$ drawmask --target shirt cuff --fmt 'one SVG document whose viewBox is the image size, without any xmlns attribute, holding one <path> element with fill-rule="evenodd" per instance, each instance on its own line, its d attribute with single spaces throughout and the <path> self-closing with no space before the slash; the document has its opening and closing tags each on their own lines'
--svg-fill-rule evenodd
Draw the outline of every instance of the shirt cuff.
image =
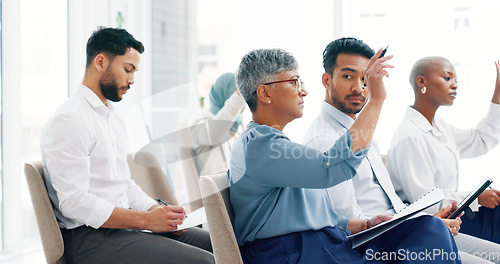
<svg viewBox="0 0 500 264">
<path fill-rule="evenodd" d="M 241 112 L 244 108 L 246 104 L 245 100 L 237 93 L 235 91 L 228 99 L 225 103 L 225 107 L 227 107 L 231 113 L 237 114 Z"/>
<path fill-rule="evenodd" d="M 95 205 L 90 215 L 86 220 L 85 223 L 86 225 L 96 229 L 100 228 L 109 218 L 111 215 L 115 207 L 114 205 L 104 200 L 100 199 L 99 200 Z"/>
<path fill-rule="evenodd" d="M 497 103 L 490 102 L 490 104 L 488 112 L 486 118 L 487 120 L 496 121 L 500 118 L 500 104 L 495 104 Z"/>
<path fill-rule="evenodd" d="M 155 200 L 148 196 L 141 198 L 133 202 L 133 205 L 131 209 L 139 211 L 147 211 L 153 206 L 158 204 Z"/>
<path fill-rule="evenodd" d="M 338 224 L 337 226 L 342 229 L 347 230 L 349 219 L 344 217 L 339 216 Z"/>
</svg>

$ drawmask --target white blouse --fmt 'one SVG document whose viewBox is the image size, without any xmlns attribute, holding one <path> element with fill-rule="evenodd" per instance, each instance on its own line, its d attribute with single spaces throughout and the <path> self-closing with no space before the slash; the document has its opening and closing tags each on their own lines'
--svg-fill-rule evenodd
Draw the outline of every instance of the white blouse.
<svg viewBox="0 0 500 264">
<path fill-rule="evenodd" d="M 395 133 L 387 155 L 387 161 L 386 165 L 397 193 L 403 201 L 414 201 L 435 187 L 439 187 L 445 190 L 445 200 L 437 206 L 430 208 L 426 212 L 433 213 L 455 200 L 461 201 L 469 192 L 458 192 L 459 174 L 459 159 L 476 157 L 486 153 L 498 144 L 500 140 L 500 105 L 491 103 L 487 116 L 479 123 L 475 129 L 459 129 L 439 119 L 435 119 L 432 126 L 423 115 L 412 107 L 408 107 L 404 121 L 400 124 Z M 470 207 L 477 211 L 478 205 L 477 200 Z M 483 176 L 475 175 L 479 179 Z"/>
</svg>

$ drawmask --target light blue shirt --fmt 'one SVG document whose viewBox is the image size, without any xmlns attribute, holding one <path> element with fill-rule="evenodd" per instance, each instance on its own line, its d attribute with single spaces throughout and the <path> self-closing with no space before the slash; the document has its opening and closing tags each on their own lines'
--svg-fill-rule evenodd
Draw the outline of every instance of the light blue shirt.
<svg viewBox="0 0 500 264">
<path fill-rule="evenodd" d="M 291 142 L 285 134 L 278 130 L 271 127 L 250 122 L 246 130 L 235 143 L 231 154 L 229 175 L 230 187 L 230 199 L 235 214 L 234 223 L 234 228 L 237 240 L 240 246 L 247 242 L 307 230 L 318 230 L 328 226 L 333 227 L 347 228 L 348 219 L 339 217 L 333 210 L 324 189 L 350 179 L 356 174 L 356 169 L 367 153 L 368 147 L 353 154 L 351 148 L 352 138 L 348 131 L 336 141 L 333 147 L 324 152 L 299 144 Z"/>
<path fill-rule="evenodd" d="M 330 200 L 335 211 L 338 215 L 352 219 L 368 219 L 380 214 L 392 214 L 398 212 L 404 208 L 404 204 L 396 193 L 387 170 L 383 162 L 375 140 L 373 140 L 367 155 L 363 160 L 357 169 L 357 174 L 354 178 L 327 189 Z M 355 120 L 323 100 L 320 115 L 314 120 L 305 135 L 303 142 L 306 145 L 322 151 L 328 150 L 329 146 L 335 142 L 350 129 Z"/>
</svg>

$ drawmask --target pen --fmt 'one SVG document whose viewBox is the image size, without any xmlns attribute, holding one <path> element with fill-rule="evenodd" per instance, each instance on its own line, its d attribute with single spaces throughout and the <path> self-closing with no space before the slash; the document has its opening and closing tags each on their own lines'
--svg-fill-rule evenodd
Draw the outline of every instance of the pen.
<svg viewBox="0 0 500 264">
<path fill-rule="evenodd" d="M 379 57 L 380 58 L 384 57 L 385 53 L 386 53 L 389 45 L 387 45 L 385 49 L 384 49 Z"/>
<path fill-rule="evenodd" d="M 384 57 L 384 56 L 386 53 L 389 45 L 388 44 L 384 50 L 383 48 L 383 50 L 379 57 L 380 58 Z M 364 83 L 362 87 L 362 89 L 365 89 L 366 87 L 366 83 Z"/>
<path fill-rule="evenodd" d="M 156 201 L 161 204 L 168 206 L 169 205 L 168 202 L 160 198 L 156 198 Z"/>
<path fill-rule="evenodd" d="M 161 204 L 168 206 L 169 205 L 167 201 L 160 198 L 156 198 L 156 201 Z M 188 218 L 186 214 L 185 217 L 186 218 Z"/>
</svg>

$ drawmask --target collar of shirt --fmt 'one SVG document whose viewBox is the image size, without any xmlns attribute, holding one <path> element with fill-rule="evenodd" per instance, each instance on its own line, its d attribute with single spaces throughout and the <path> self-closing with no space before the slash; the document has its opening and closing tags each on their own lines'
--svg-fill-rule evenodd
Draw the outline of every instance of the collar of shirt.
<svg viewBox="0 0 500 264">
<path fill-rule="evenodd" d="M 355 120 L 343 112 L 339 110 L 335 107 L 325 101 L 323 101 L 321 105 L 321 113 L 327 115 L 329 119 L 335 120 L 341 124 L 343 126 L 348 129 L 350 129 L 353 124 Z"/>
<path fill-rule="evenodd" d="M 409 105 L 406 111 L 405 118 L 407 120 L 408 120 L 413 123 L 420 129 L 424 132 L 431 132 L 434 136 L 438 137 L 443 135 L 443 133 L 439 131 L 441 131 L 442 130 L 438 120 L 434 119 L 434 125 L 431 125 L 425 117 L 418 111 Z"/>
<path fill-rule="evenodd" d="M 108 117 L 113 113 L 114 109 L 113 103 L 111 101 L 107 100 L 107 105 L 104 104 L 97 95 L 91 89 L 86 86 L 82 84 L 80 84 L 77 90 L 76 94 L 77 94 L 84 98 L 93 108 L 96 112 L 104 116 Z"/>
</svg>

